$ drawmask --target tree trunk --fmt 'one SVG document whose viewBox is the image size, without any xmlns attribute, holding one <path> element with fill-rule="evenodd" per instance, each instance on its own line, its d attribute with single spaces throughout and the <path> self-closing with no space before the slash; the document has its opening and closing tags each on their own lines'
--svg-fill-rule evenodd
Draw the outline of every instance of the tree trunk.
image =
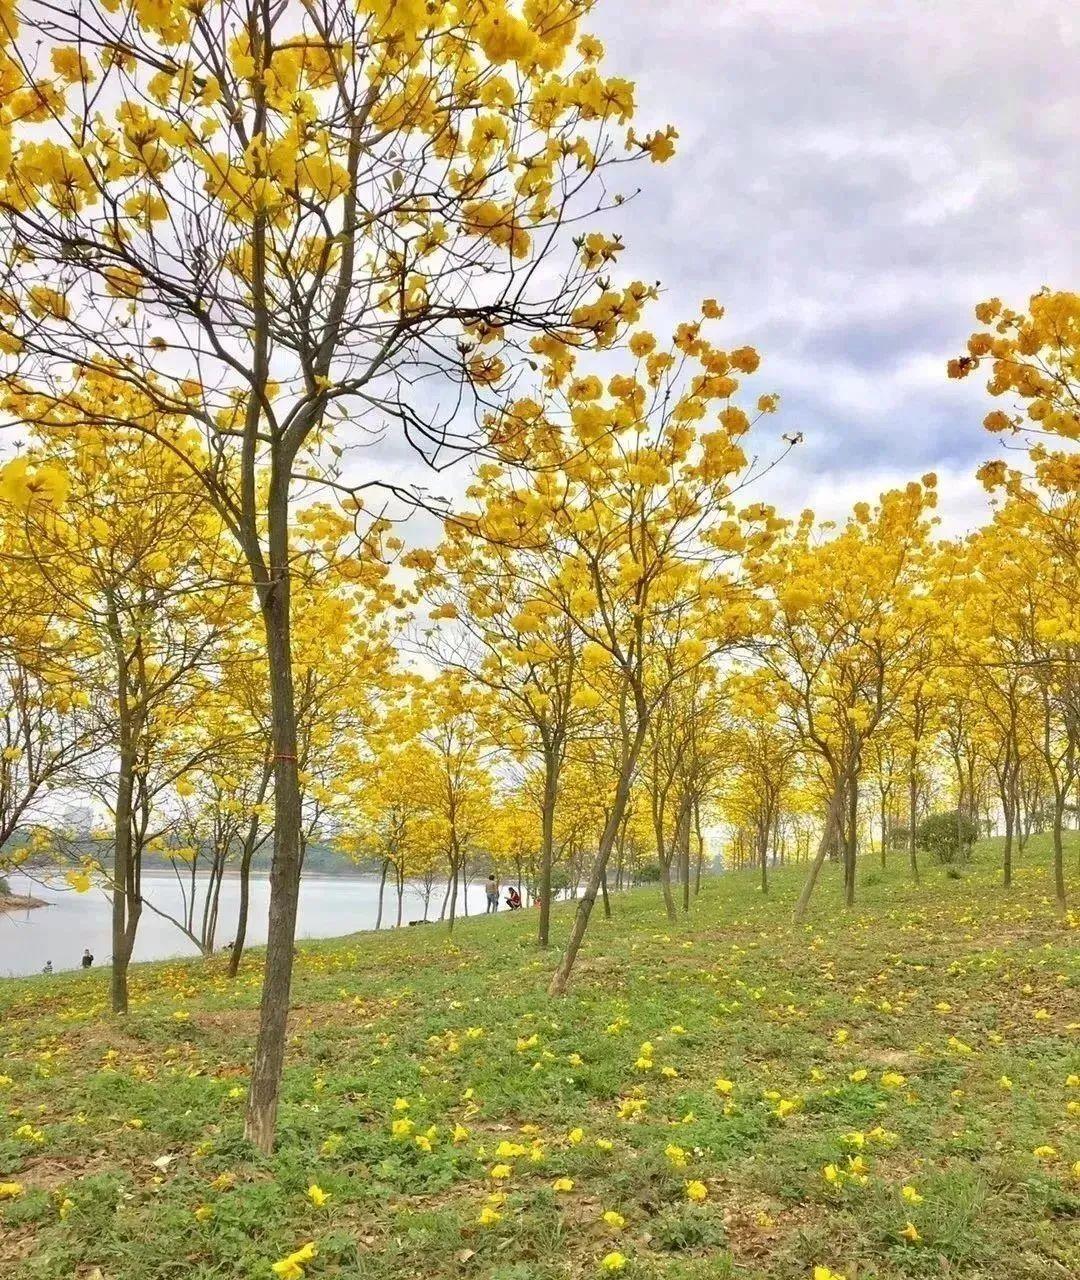
<svg viewBox="0 0 1080 1280">
<path fill-rule="evenodd" d="M 250 870 L 255 850 L 253 838 L 246 846 L 242 854 L 240 866 L 240 893 L 237 924 L 229 961 L 228 972 L 230 978 L 236 978 L 244 948 L 250 905 Z"/>
<path fill-rule="evenodd" d="M 550 755 L 545 761 L 545 779 L 542 803 L 541 862 L 540 866 L 538 944 L 542 948 L 547 948 L 549 944 L 551 895 L 555 810 L 557 798 L 558 775 L 554 759 Z"/>
<path fill-rule="evenodd" d="M 682 909 L 684 914 L 688 914 L 690 909 L 690 882 L 691 878 L 690 863 L 690 843 L 691 801 L 688 794 L 682 801 L 679 818 L 679 838 L 680 878 L 682 893 Z"/>
<path fill-rule="evenodd" d="M 886 868 L 886 852 L 888 833 L 888 808 L 886 800 L 882 795 L 881 810 L 881 833 L 880 862 L 882 870 Z"/>
<path fill-rule="evenodd" d="M 228 972 L 230 978 L 236 978 L 244 948 L 250 903 L 250 871 L 257 845 L 259 819 L 256 814 L 250 818 L 241 855 L 240 872 L 240 895 L 237 924 L 229 961 Z M 272 775 L 272 762 L 268 762 L 264 767 L 256 804 L 262 804 Z"/>
<path fill-rule="evenodd" d="M 1012 857 L 1015 815 L 1013 806 L 1010 800 L 1006 798 L 1006 788 L 1003 792 L 1004 833 L 1002 870 L 1004 887 L 1009 888 L 1012 882 Z"/>
<path fill-rule="evenodd" d="M 1053 819 L 1053 863 L 1055 895 L 1059 910 L 1064 913 L 1067 907 L 1066 889 L 1064 875 L 1063 836 L 1063 827 L 1065 791 L 1055 795 Z"/>
<path fill-rule="evenodd" d="M 134 776 L 134 747 L 130 740 L 130 730 L 124 730 L 124 736 L 129 739 L 121 747 L 114 819 L 114 844 L 112 902 L 112 944 L 111 999 L 113 1013 L 128 1013 L 127 974 L 134 940 L 133 919 L 137 922 L 135 875 L 132 835 L 132 807 Z"/>
<path fill-rule="evenodd" d="M 767 896 L 768 890 L 767 851 L 768 847 L 768 828 L 765 822 L 759 820 L 759 854 L 761 890 L 763 896 Z"/>
<path fill-rule="evenodd" d="M 587 929 L 592 910 L 629 797 L 631 784 L 646 731 L 645 717 L 639 706 L 635 736 L 621 768 L 613 806 L 601 838 L 597 856 L 575 915 L 565 953 L 549 984 L 549 995 L 558 996 L 565 994 L 571 973 Z"/>
<path fill-rule="evenodd" d="M 672 890 L 670 862 L 660 859 L 660 879 L 666 913 L 670 923 L 676 923 L 678 917 Z"/>
<path fill-rule="evenodd" d="M 912 876 L 917 885 L 920 881 L 917 854 L 917 839 L 916 832 L 917 810 L 917 778 L 914 758 L 912 758 L 908 780 L 909 820 L 908 841 L 909 863 Z"/>
<path fill-rule="evenodd" d="M 259 1022 L 244 1134 L 263 1154 L 269 1154 L 273 1147 L 286 1042 L 301 864 L 301 803 L 297 759 L 297 738 L 291 651 L 290 590 L 287 550 L 288 476 L 276 468 L 271 477 L 269 498 L 270 580 L 262 590 L 262 612 L 266 637 L 271 700 L 274 783 L 274 841 L 270 877 L 270 896 L 267 944 Z"/>
<path fill-rule="evenodd" d="M 705 854 L 705 844 L 701 826 L 700 804 L 695 800 L 694 809 L 694 822 L 698 845 L 698 851 L 696 863 L 694 893 L 696 897 L 700 893 L 702 872 Z"/>
<path fill-rule="evenodd" d="M 455 924 L 459 882 L 460 866 L 456 852 L 451 870 L 451 882 L 449 888 L 449 900 L 448 931 L 452 933 Z M 467 895 L 467 884 L 465 891 Z"/>
<path fill-rule="evenodd" d="M 857 850 L 858 792 L 858 776 L 853 770 L 847 784 L 847 806 L 846 829 L 844 836 L 844 861 L 845 905 L 850 908 L 855 903 L 855 889 Z"/>
<path fill-rule="evenodd" d="M 606 869 L 601 879 L 601 887 L 605 919 L 611 919 L 611 909 L 608 892 Z"/>
<path fill-rule="evenodd" d="M 804 920 L 820 870 L 838 833 L 840 808 L 842 803 L 842 789 L 838 788 L 831 799 L 827 808 L 823 832 L 819 844 L 818 849 L 794 912 L 794 922 L 799 925 Z"/>
<path fill-rule="evenodd" d="M 389 860 L 384 858 L 382 864 L 379 886 L 377 914 L 375 925 L 375 931 L 379 931 L 381 927 L 384 905 L 384 894 L 389 865 Z"/>
</svg>

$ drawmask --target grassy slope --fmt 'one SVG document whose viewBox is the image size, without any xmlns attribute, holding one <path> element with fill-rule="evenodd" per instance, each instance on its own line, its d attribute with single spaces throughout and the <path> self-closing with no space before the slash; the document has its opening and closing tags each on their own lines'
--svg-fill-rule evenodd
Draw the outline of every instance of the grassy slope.
<svg viewBox="0 0 1080 1280">
<path fill-rule="evenodd" d="M 956 882 L 933 870 L 919 891 L 905 882 L 899 860 L 885 875 L 866 867 L 858 910 L 844 914 L 831 868 L 805 931 L 789 925 L 800 874 L 778 875 L 766 901 L 746 876 L 708 882 L 687 926 L 667 928 L 655 889 L 614 900 L 615 920 L 597 920 L 570 998 L 553 1004 L 543 994 L 551 959 L 533 948 L 531 914 L 467 921 L 450 940 L 438 926 L 301 946 L 278 1155 L 253 1161 L 241 1138 L 243 1091 L 260 976 L 255 956 L 232 987 L 216 961 L 137 967 L 132 1016 L 120 1026 L 107 1018 L 105 973 L 1 983 L 0 1180 L 16 1178 L 26 1189 L 0 1205 L 0 1273 L 7 1277 L 149 1280 L 271 1276 L 270 1264 L 312 1239 L 320 1251 L 307 1276 L 407 1280 L 420 1276 L 534 1280 L 601 1275 L 601 1259 L 616 1250 L 628 1259 L 624 1277 L 807 1279 L 816 1263 L 858 1280 L 940 1276 L 1043 1280 L 1080 1274 L 1080 1140 L 1069 1073 L 1080 1071 L 1077 936 L 1051 910 L 1044 867 L 1023 867 L 1011 895 L 995 887 L 989 865 Z M 866 1181 L 831 1188 L 821 1170 L 863 1156 Z M 313 1181 L 332 1197 L 319 1209 L 306 1196 Z M 687 1199 L 688 1180 L 706 1184 L 704 1204 Z M 626 1217 L 621 1232 L 600 1219 L 606 1209 Z M 394 1118 L 414 1121 L 412 1134 L 393 1137 Z M 503 1216 L 487 1226 L 477 1221 L 485 1206 Z M 904 1202 L 906 1183 L 924 1199 Z M 910 1221 L 922 1240 L 902 1237 Z"/>
</svg>

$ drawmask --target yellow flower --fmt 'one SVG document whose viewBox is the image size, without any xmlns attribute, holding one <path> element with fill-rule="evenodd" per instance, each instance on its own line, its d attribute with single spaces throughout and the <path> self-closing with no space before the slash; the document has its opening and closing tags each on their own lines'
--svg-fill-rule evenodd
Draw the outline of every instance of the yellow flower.
<svg viewBox="0 0 1080 1280">
<path fill-rule="evenodd" d="M 999 1087 L 1004 1090 L 1009 1091 L 1013 1089 L 1013 1082 L 1008 1076 L 1002 1075 L 999 1079 Z"/>
<path fill-rule="evenodd" d="M 306 1193 L 308 1198 L 315 1207 L 320 1208 L 324 1206 L 332 1196 L 313 1182 L 308 1188 Z"/>
<path fill-rule="evenodd" d="M 839 1185 L 842 1181 L 842 1176 L 837 1165 L 832 1162 L 823 1166 L 822 1175 L 825 1181 L 832 1185 Z"/>
<path fill-rule="evenodd" d="M 604 1222 L 607 1226 L 616 1231 L 621 1230 L 625 1225 L 625 1219 L 623 1215 L 613 1210 L 607 1210 L 601 1215 Z"/>
<path fill-rule="evenodd" d="M 834 1272 L 825 1266 L 815 1266 L 813 1270 L 813 1275 L 812 1280 L 845 1280 L 844 1276 Z"/>
<path fill-rule="evenodd" d="M 920 1234 L 914 1224 L 909 1221 L 901 1231 L 900 1235 L 911 1243 L 915 1243 L 921 1240 Z"/>
<path fill-rule="evenodd" d="M 708 1190 L 705 1184 L 698 1180 L 691 1180 L 686 1185 L 686 1192 L 688 1199 L 695 1203 L 703 1203 L 707 1198 L 708 1194 Z"/>
<path fill-rule="evenodd" d="M 572 1190 L 574 1185 L 573 1179 L 566 1177 L 559 1177 L 552 1182 L 552 1189 L 557 1192 L 568 1192 Z"/>
<path fill-rule="evenodd" d="M 856 1083 L 862 1083 L 867 1077 L 869 1072 L 865 1069 L 858 1069 L 849 1075 L 849 1081 Z"/>
<path fill-rule="evenodd" d="M 614 1145 L 612 1141 L 604 1138 L 597 1138 L 595 1141 L 595 1146 L 600 1150 L 607 1151 L 611 1151 Z"/>
<path fill-rule="evenodd" d="M 512 1173 L 511 1166 L 504 1163 L 500 1163 L 493 1166 L 488 1175 L 493 1179 L 498 1180 L 508 1179 Z"/>
<path fill-rule="evenodd" d="M 200 1222 L 205 1222 L 211 1219 L 214 1215 L 214 1210 L 212 1206 L 204 1204 L 196 1208 L 194 1212 L 195 1218 Z"/>
<path fill-rule="evenodd" d="M 728 1096 L 732 1093 L 733 1087 L 733 1081 L 723 1078 L 718 1078 L 715 1082 L 714 1086 L 717 1092 L 724 1096 Z"/>
<path fill-rule="evenodd" d="M 59 1205 L 59 1216 L 61 1220 L 66 1220 L 72 1210 L 75 1206 L 74 1202 L 69 1198 L 65 1197 Z"/>
<path fill-rule="evenodd" d="M 582 1128 L 574 1128 L 567 1134 L 567 1139 L 570 1144 L 575 1145 L 581 1143 L 585 1135 Z"/>
<path fill-rule="evenodd" d="M 0 1182 L 0 1200 L 13 1199 L 23 1193 L 24 1189 L 23 1184 L 16 1182 Z"/>
<path fill-rule="evenodd" d="M 1051 1160 L 1057 1157 L 1057 1151 L 1053 1146 L 1047 1145 L 1042 1145 L 1037 1147 L 1033 1150 L 1033 1154 L 1037 1159 L 1046 1160 Z"/>
<path fill-rule="evenodd" d="M 467 1140 L 469 1136 L 469 1130 L 461 1124 L 455 1124 L 452 1136 L 453 1143 L 458 1143 Z"/>
<path fill-rule="evenodd" d="M 677 1069 L 669 1065 L 665 1065 L 661 1070 L 661 1075 L 666 1078 L 675 1078 L 679 1075 Z"/>
<path fill-rule="evenodd" d="M 669 1144 L 665 1149 L 665 1155 L 671 1164 L 676 1167 L 685 1167 L 687 1161 L 685 1149 L 673 1144 Z"/>
<path fill-rule="evenodd" d="M 901 1197 L 908 1203 L 916 1205 L 922 1202 L 924 1198 L 913 1185 L 905 1184 L 901 1190 Z"/>
<path fill-rule="evenodd" d="M 1066 1087 L 1076 1088 L 1080 1088 L 1080 1075 L 1076 1074 L 1070 1074 L 1065 1080 Z"/>
<path fill-rule="evenodd" d="M 391 1131 L 395 1138 L 404 1138 L 410 1135 L 415 1126 L 413 1120 L 406 1118 L 392 1120 Z"/>
<path fill-rule="evenodd" d="M 899 1073 L 895 1072 L 884 1072 L 881 1077 L 881 1084 L 887 1088 L 898 1088 L 903 1086 L 906 1082 L 906 1077 Z"/>
<path fill-rule="evenodd" d="M 403 1112 L 409 1110 L 411 1105 L 409 1101 L 402 1097 L 397 1097 L 393 1105 L 393 1110 L 397 1112 Z"/>
<path fill-rule="evenodd" d="M 271 1269 L 280 1280 L 302 1280 L 304 1273 L 304 1267 L 317 1256 L 318 1250 L 313 1242 L 308 1242 L 298 1250 L 284 1258 L 272 1264 Z"/>
<path fill-rule="evenodd" d="M 477 1220 L 481 1226 L 490 1226 L 500 1221 L 503 1215 L 489 1205 L 485 1205 L 481 1210 Z"/>
<path fill-rule="evenodd" d="M 600 1263 L 602 1270 L 609 1273 L 615 1273 L 623 1270 L 626 1266 L 628 1260 L 621 1252 L 613 1251 L 604 1256 Z"/>
</svg>

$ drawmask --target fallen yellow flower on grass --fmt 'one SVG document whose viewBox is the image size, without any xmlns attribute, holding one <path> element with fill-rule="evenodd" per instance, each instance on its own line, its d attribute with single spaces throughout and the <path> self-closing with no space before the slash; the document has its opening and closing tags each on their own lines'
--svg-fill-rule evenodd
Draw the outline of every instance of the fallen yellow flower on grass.
<svg viewBox="0 0 1080 1280">
<path fill-rule="evenodd" d="M 922 1202 L 924 1198 L 913 1185 L 907 1184 L 901 1188 L 901 1195 L 904 1201 L 911 1204 L 916 1205 Z"/>
<path fill-rule="evenodd" d="M 69 1198 L 65 1197 L 61 1202 L 58 1210 L 59 1216 L 61 1220 L 66 1220 L 70 1213 L 75 1207 L 75 1203 Z"/>
<path fill-rule="evenodd" d="M 567 1135 L 567 1140 L 570 1144 L 575 1145 L 580 1144 L 584 1138 L 584 1131 L 580 1128 L 573 1128 Z"/>
<path fill-rule="evenodd" d="M 298 1250 L 284 1258 L 272 1264 L 271 1270 L 281 1280 L 303 1280 L 304 1274 L 304 1267 L 317 1256 L 318 1252 L 315 1242 L 308 1242 Z"/>
<path fill-rule="evenodd" d="M 552 1184 L 552 1189 L 556 1192 L 568 1192 L 572 1190 L 574 1185 L 573 1179 L 566 1177 L 559 1177 L 554 1180 Z"/>
<path fill-rule="evenodd" d="M 330 1193 L 326 1192 L 316 1184 L 312 1183 L 308 1188 L 306 1193 L 308 1198 L 316 1208 L 321 1208 L 328 1202 L 331 1197 Z"/>
<path fill-rule="evenodd" d="M 482 1226 L 489 1226 L 493 1225 L 501 1220 L 503 1215 L 489 1205 L 485 1205 L 482 1209 L 478 1217 L 477 1222 Z"/>
<path fill-rule="evenodd" d="M 214 1210 L 211 1206 L 203 1204 L 197 1207 L 194 1212 L 195 1219 L 201 1222 L 205 1222 L 211 1219 L 214 1215 Z"/>
<path fill-rule="evenodd" d="M 906 1077 L 900 1073 L 894 1072 L 886 1072 L 881 1075 L 880 1081 L 883 1086 L 887 1088 L 898 1088 L 903 1086 L 906 1082 Z"/>
<path fill-rule="evenodd" d="M 826 1266 L 815 1266 L 812 1275 L 812 1280 L 846 1280 L 846 1278 L 840 1274 L 834 1272 Z"/>
<path fill-rule="evenodd" d="M 1008 1076 L 1002 1075 L 999 1079 L 999 1087 L 1006 1091 L 1011 1091 L 1013 1087 L 1013 1082 Z"/>
<path fill-rule="evenodd" d="M 603 1212 L 602 1219 L 607 1226 L 616 1231 L 621 1230 L 625 1225 L 625 1219 L 623 1215 L 613 1210 L 608 1210 Z"/>
<path fill-rule="evenodd" d="M 489 1175 L 492 1179 L 499 1180 L 503 1180 L 508 1178 L 512 1175 L 512 1170 L 510 1166 L 506 1164 L 495 1164 L 490 1171 Z"/>
<path fill-rule="evenodd" d="M 708 1198 L 708 1191 L 706 1185 L 698 1180 L 690 1180 L 686 1186 L 686 1192 L 688 1199 L 695 1203 L 702 1203 Z"/>
<path fill-rule="evenodd" d="M 1041 1145 L 1033 1149 L 1033 1154 L 1037 1159 L 1044 1160 L 1051 1160 L 1057 1157 L 1058 1152 L 1053 1146 L 1047 1145 Z"/>
<path fill-rule="evenodd" d="M 908 1241 L 912 1243 L 920 1242 L 921 1238 L 920 1234 L 913 1223 L 907 1222 L 899 1234 Z"/>
<path fill-rule="evenodd" d="M 613 1251 L 604 1256 L 600 1263 L 601 1269 L 609 1273 L 615 1273 L 621 1271 L 626 1267 L 628 1259 L 621 1252 Z"/>
<path fill-rule="evenodd" d="M 16 1182 L 0 1182 L 0 1200 L 13 1199 L 23 1193 L 24 1189 L 23 1184 Z"/>
<path fill-rule="evenodd" d="M 728 1096 L 732 1093 L 733 1087 L 733 1082 L 725 1078 L 718 1078 L 715 1082 L 714 1086 L 717 1092 L 724 1096 Z"/>
</svg>

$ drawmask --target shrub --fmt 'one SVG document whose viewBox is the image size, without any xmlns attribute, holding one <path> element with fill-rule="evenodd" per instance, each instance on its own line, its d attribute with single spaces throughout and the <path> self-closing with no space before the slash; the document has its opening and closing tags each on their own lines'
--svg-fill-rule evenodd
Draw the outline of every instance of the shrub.
<svg viewBox="0 0 1080 1280">
<path fill-rule="evenodd" d="M 958 860 L 966 860 L 970 853 L 971 846 L 978 837 L 978 826 L 968 815 L 955 810 L 930 815 L 921 822 L 917 830 L 918 845 L 943 864 L 950 864 Z"/>
</svg>

